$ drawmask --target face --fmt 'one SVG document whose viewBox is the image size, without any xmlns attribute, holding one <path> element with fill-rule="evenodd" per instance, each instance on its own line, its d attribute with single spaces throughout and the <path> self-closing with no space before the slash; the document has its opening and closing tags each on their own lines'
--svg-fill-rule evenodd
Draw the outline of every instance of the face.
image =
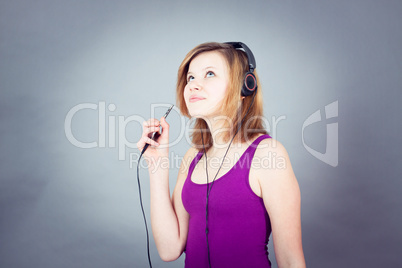
<svg viewBox="0 0 402 268">
<path fill-rule="evenodd" d="M 229 73 L 227 64 L 223 56 L 218 52 L 212 51 L 210 52 L 205 52 L 195 57 L 190 63 L 187 75 L 187 84 L 184 90 L 184 98 L 189 112 L 192 117 L 209 117 L 215 115 L 219 115 L 222 105 L 222 101 L 224 100 L 229 82 Z"/>
</svg>

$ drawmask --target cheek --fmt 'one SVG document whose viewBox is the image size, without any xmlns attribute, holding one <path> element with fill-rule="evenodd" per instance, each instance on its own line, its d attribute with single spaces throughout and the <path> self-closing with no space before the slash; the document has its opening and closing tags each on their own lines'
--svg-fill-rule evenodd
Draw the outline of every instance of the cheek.
<svg viewBox="0 0 402 268">
<path fill-rule="evenodd" d="M 186 104 L 187 104 L 190 93 L 190 91 L 188 87 L 189 86 L 185 86 L 183 93 L 184 100 Z"/>
<path fill-rule="evenodd" d="M 224 83 L 222 83 L 222 85 L 218 88 L 221 90 L 219 90 L 215 93 L 219 95 L 219 99 L 222 100 L 224 99 L 227 93 L 228 89 L 228 85 Z"/>
<path fill-rule="evenodd" d="M 183 94 L 183 98 L 184 96 L 185 101 L 187 101 L 187 97 L 189 96 L 189 91 L 187 85 L 184 89 Z"/>
</svg>

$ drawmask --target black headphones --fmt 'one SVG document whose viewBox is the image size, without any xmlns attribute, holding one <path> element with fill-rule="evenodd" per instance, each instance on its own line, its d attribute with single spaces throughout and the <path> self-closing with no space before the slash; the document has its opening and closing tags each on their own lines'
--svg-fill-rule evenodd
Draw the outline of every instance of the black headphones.
<svg viewBox="0 0 402 268">
<path fill-rule="evenodd" d="M 227 44 L 232 45 L 235 49 L 240 50 L 242 49 L 246 54 L 248 59 L 249 71 L 245 73 L 243 85 L 241 91 L 241 95 L 245 97 L 248 96 L 252 95 L 257 89 L 257 83 L 256 78 L 253 72 L 256 67 L 256 64 L 254 56 L 250 49 L 249 50 L 248 46 L 241 42 L 225 42 L 225 44 Z"/>
</svg>

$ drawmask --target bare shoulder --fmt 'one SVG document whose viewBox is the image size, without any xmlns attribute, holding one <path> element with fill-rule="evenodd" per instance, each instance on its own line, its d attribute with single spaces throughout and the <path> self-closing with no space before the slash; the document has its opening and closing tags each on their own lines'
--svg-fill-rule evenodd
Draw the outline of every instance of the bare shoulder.
<svg viewBox="0 0 402 268">
<path fill-rule="evenodd" d="M 253 164 L 252 168 L 261 184 L 264 180 L 264 184 L 272 179 L 285 179 L 281 181 L 291 180 L 295 179 L 292 167 L 288 153 L 286 149 L 282 143 L 275 139 L 269 138 L 270 139 L 265 139 L 260 142 L 256 150 L 253 160 Z"/>
<path fill-rule="evenodd" d="M 199 151 L 195 148 L 194 147 L 190 147 L 185 154 L 184 158 L 185 157 L 187 157 L 194 158 L 196 156 Z"/>
<path fill-rule="evenodd" d="M 287 151 L 283 144 L 277 140 L 272 138 L 268 138 L 261 141 L 258 146 L 256 150 L 254 158 L 260 160 L 261 164 L 265 164 L 265 169 L 271 169 L 275 167 L 277 168 L 280 167 L 284 168 L 284 164 L 290 164 L 289 156 Z"/>
<path fill-rule="evenodd" d="M 265 139 L 264 139 L 259 143 L 258 148 L 256 151 L 256 154 L 261 153 L 265 153 L 270 151 L 274 151 L 278 153 L 285 153 L 287 154 L 286 150 L 283 144 L 279 141 L 273 138 L 267 138 Z"/>
<path fill-rule="evenodd" d="M 282 213 L 279 211 L 296 211 L 298 206 L 300 205 L 300 189 L 295 175 L 293 171 L 289 156 L 287 151 L 282 143 L 274 139 L 264 139 L 257 148 L 253 161 L 253 173 L 257 180 L 260 187 L 262 197 L 269 213 L 273 216 Z"/>
</svg>

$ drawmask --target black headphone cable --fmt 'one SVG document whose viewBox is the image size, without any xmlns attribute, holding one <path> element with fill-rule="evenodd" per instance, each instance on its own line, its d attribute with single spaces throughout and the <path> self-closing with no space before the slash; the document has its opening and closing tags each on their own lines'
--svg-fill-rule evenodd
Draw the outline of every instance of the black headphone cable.
<svg viewBox="0 0 402 268">
<path fill-rule="evenodd" d="M 152 268 L 149 246 L 149 235 L 146 218 L 143 206 L 141 191 L 141 188 L 139 176 L 139 166 L 141 158 L 146 149 L 145 146 L 143 150 L 141 153 L 137 163 L 137 178 L 139 193 L 139 197 L 141 209 L 145 225 L 147 242 L 147 253 L 148 257 L 149 267 Z"/>
</svg>

